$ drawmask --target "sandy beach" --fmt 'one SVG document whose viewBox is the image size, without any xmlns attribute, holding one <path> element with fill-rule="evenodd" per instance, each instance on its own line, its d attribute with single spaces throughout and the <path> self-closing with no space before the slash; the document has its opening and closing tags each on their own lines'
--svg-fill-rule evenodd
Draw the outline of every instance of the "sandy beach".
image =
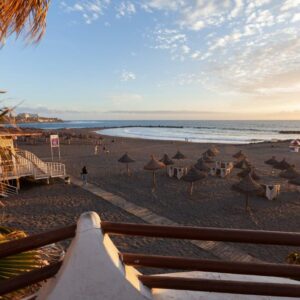
<svg viewBox="0 0 300 300">
<path fill-rule="evenodd" d="M 166 152 L 171 158 L 179 149 L 187 158 L 179 163 L 191 167 L 211 145 L 205 144 L 123 138 L 104 137 L 99 154 L 94 155 L 94 146 L 99 140 L 99 136 L 87 130 L 72 129 L 72 133 L 81 134 L 81 138 L 73 139 L 70 144 L 61 138 L 61 157 L 66 166 L 68 175 L 80 177 L 81 168 L 86 165 L 89 175 L 88 181 L 133 203 L 146 208 L 161 216 L 183 225 L 251 229 L 276 230 L 300 232 L 300 194 L 295 187 L 288 185 L 286 180 L 279 177 L 276 170 L 276 176 L 281 184 L 281 193 L 278 199 L 271 201 L 261 197 L 250 197 L 251 212 L 246 212 L 244 208 L 245 201 L 243 195 L 231 189 L 232 185 L 239 181 L 236 169 L 225 179 L 209 176 L 205 179 L 195 183 L 193 196 L 188 195 L 188 182 L 165 176 L 167 171 L 162 170 L 157 173 L 157 192 L 151 192 L 151 174 L 142 168 L 149 161 L 151 154 L 160 159 Z M 31 233 L 38 232 L 74 223 L 82 212 L 92 210 L 98 212 L 103 220 L 126 222 L 144 222 L 137 217 L 122 210 L 73 184 L 68 185 L 58 180 L 48 185 L 41 183 L 22 183 L 20 195 L 2 200 L 5 205 L 2 218 L 3 224 L 24 229 Z M 220 151 L 217 160 L 234 161 L 232 155 L 241 149 L 247 156 L 262 178 L 261 183 L 271 178 L 271 167 L 263 163 L 273 155 L 279 160 L 286 158 L 289 163 L 295 164 L 297 169 L 300 164 L 300 153 L 289 153 L 288 142 L 240 145 L 216 145 Z M 166 241 L 142 238 L 115 238 L 117 246 L 122 250 L 149 253 L 171 254 L 209 258 L 215 258 L 211 253 L 198 249 L 189 242 L 177 241 Z M 236 247 L 261 260 L 271 262 L 283 262 L 288 253 L 295 249 L 291 247 L 263 246 L 240 244 L 235 244 Z M 51 159 L 50 147 L 43 140 L 34 144 L 19 142 L 19 147 L 31 151 L 47 162 Z M 126 176 L 125 167 L 117 161 L 126 151 L 136 162 L 130 165 L 132 176 Z M 103 144 L 109 151 L 109 155 L 102 151 Z"/>
</svg>

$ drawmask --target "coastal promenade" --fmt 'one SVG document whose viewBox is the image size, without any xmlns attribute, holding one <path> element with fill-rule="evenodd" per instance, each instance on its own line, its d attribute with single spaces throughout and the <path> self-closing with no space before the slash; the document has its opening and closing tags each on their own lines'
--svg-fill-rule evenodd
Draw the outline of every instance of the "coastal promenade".
<svg viewBox="0 0 300 300">
<path fill-rule="evenodd" d="M 98 186 L 94 184 L 89 183 L 83 186 L 81 180 L 75 177 L 71 177 L 72 183 L 90 192 L 104 200 L 125 211 L 141 219 L 147 223 L 155 225 L 164 225 L 179 226 L 182 225 L 169 219 L 165 217 L 159 215 L 146 208 L 137 205 L 119 196 L 104 190 Z M 202 250 L 206 251 L 219 258 L 230 261 L 257 262 L 260 260 L 256 258 L 237 248 L 227 244 L 223 242 L 209 241 L 189 241 L 194 245 Z"/>
</svg>

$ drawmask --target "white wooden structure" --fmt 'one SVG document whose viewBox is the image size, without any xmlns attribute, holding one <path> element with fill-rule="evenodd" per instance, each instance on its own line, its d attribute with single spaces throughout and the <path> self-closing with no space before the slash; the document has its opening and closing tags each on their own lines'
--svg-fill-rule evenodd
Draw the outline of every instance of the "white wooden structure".
<svg viewBox="0 0 300 300">
<path fill-rule="evenodd" d="M 44 162 L 34 154 L 26 150 L 22 150 L 14 147 L 14 138 L 18 135 L 12 134 L 1 133 L 0 136 L 0 196 L 8 196 L 17 193 L 19 187 L 9 184 L 9 181 L 14 180 L 18 180 L 23 177 L 30 177 L 36 180 L 46 179 L 60 177 L 65 177 L 66 173 L 65 165 L 58 162 Z"/>
<path fill-rule="evenodd" d="M 230 174 L 233 168 L 233 163 L 231 162 L 216 161 L 215 163 L 215 167 L 212 167 L 210 171 L 210 175 L 215 176 L 219 176 L 222 178 L 224 178 Z"/>
<path fill-rule="evenodd" d="M 274 184 L 270 185 L 265 185 L 266 191 L 266 198 L 269 200 L 273 200 L 277 198 L 279 196 L 280 192 L 280 184 Z"/>
<path fill-rule="evenodd" d="M 120 258 L 118 250 L 108 235 L 102 235 L 100 217 L 93 211 L 82 214 L 77 224 L 76 235 L 68 249 L 62 265 L 57 274 L 46 282 L 39 291 L 37 296 L 37 300 L 114 300 L 143 300 L 147 299 L 158 300 L 265 300 L 273 299 L 274 300 L 293 299 L 286 297 L 276 297 L 209 292 L 166 289 L 160 289 L 158 288 L 150 289 L 143 285 L 136 275 L 140 274 L 134 267 L 125 265 Z M 185 272 L 166 274 L 160 274 L 165 276 L 180 277 L 203 279 L 213 279 L 268 283 L 280 283 L 295 284 L 299 285 L 299 281 L 292 280 L 286 278 L 222 273 L 194 271 L 196 272 Z"/>
<path fill-rule="evenodd" d="M 168 167 L 167 165 L 167 173 L 169 177 L 175 177 L 179 180 L 185 175 L 187 174 L 187 168 L 185 167 L 169 165 Z"/>
</svg>

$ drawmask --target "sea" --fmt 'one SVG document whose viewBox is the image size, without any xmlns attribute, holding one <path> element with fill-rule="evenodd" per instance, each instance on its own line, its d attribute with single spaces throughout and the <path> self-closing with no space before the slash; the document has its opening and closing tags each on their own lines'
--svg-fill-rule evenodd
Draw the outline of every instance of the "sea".
<svg viewBox="0 0 300 300">
<path fill-rule="evenodd" d="M 243 121 L 187 120 L 94 120 L 74 120 L 61 123 L 28 123 L 18 125 L 21 127 L 25 127 L 54 130 L 64 128 L 102 128 L 96 132 L 106 135 L 120 137 L 126 137 L 157 140 L 166 140 L 213 143 L 241 144 L 256 143 L 266 141 L 273 141 L 295 139 L 300 138 L 300 120 L 292 121 Z"/>
</svg>

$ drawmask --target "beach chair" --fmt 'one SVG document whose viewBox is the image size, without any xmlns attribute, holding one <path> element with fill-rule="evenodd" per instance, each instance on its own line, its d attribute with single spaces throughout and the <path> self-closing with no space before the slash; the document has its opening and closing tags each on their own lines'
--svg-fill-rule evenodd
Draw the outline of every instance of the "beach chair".
<svg viewBox="0 0 300 300">
<path fill-rule="evenodd" d="M 177 179 L 179 180 L 185 175 L 185 171 L 184 168 L 177 168 Z"/>
<path fill-rule="evenodd" d="M 214 167 L 210 169 L 210 175 L 215 176 L 216 174 L 216 168 Z"/>
<path fill-rule="evenodd" d="M 279 195 L 280 191 L 280 186 L 279 184 L 276 184 L 272 185 L 266 185 L 266 197 L 268 200 L 272 200 L 276 199 Z"/>
<path fill-rule="evenodd" d="M 169 177 L 173 177 L 174 175 L 174 170 L 173 166 L 167 166 L 167 173 Z"/>
</svg>

